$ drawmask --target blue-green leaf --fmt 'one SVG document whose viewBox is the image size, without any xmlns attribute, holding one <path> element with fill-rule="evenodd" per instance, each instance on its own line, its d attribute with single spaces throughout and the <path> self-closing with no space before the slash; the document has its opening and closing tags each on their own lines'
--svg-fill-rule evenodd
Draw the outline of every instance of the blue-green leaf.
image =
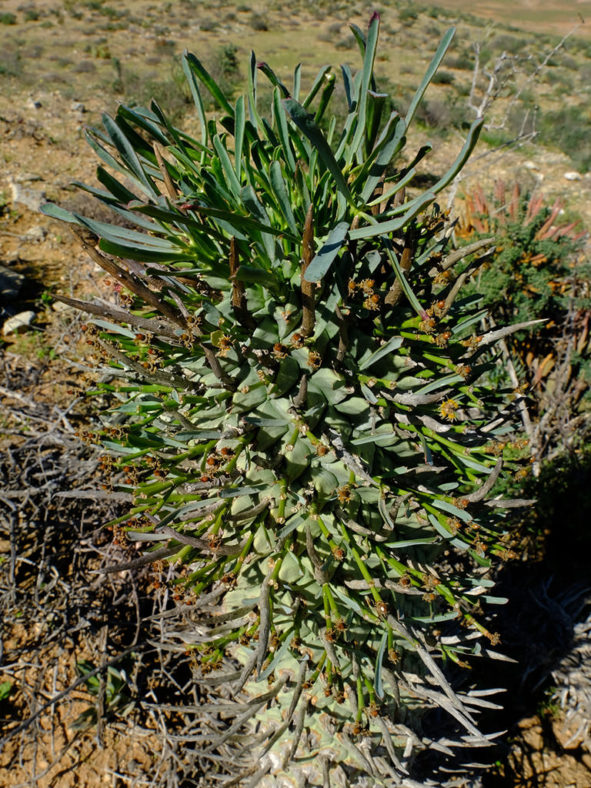
<svg viewBox="0 0 591 788">
<path fill-rule="evenodd" d="M 214 136 L 213 143 L 221 164 L 225 178 L 226 185 L 230 188 L 235 198 L 240 198 L 241 187 L 237 176 L 229 156 L 228 152 L 224 146 L 218 134 Z"/>
<path fill-rule="evenodd" d="M 420 317 L 424 317 L 425 311 L 412 290 L 412 289 L 406 278 L 405 272 L 401 268 L 397 258 L 389 242 L 389 241 L 385 244 L 387 253 L 391 261 L 397 278 L 402 288 L 410 303 Z"/>
<path fill-rule="evenodd" d="M 240 96 L 236 102 L 234 135 L 235 139 L 235 153 L 234 157 L 236 174 L 239 181 L 241 177 L 242 159 L 242 154 L 246 121 L 245 114 L 244 96 Z"/>
<path fill-rule="evenodd" d="M 438 193 L 448 185 L 453 180 L 463 167 L 469 157 L 477 142 L 484 122 L 484 117 L 476 120 L 472 123 L 465 142 L 458 156 L 450 168 L 442 177 L 431 189 L 434 194 Z"/>
<path fill-rule="evenodd" d="M 394 336 L 377 350 L 375 351 L 366 359 L 359 366 L 360 371 L 363 371 L 381 359 L 399 348 L 403 343 L 404 339 L 399 336 Z"/>
<path fill-rule="evenodd" d="M 46 203 L 41 206 L 40 210 L 43 214 L 55 219 L 69 223 L 78 224 L 77 218 L 70 212 L 53 203 Z"/>
<path fill-rule="evenodd" d="M 190 65 L 188 53 L 185 50 L 182 60 L 182 67 L 188 82 L 189 86 L 197 112 L 199 118 L 201 129 L 201 141 L 204 146 L 207 144 L 207 120 L 203 101 L 195 74 Z"/>
<path fill-rule="evenodd" d="M 205 86 L 219 105 L 230 117 L 234 117 L 234 110 L 220 87 L 209 73 L 205 67 L 197 57 L 191 53 L 187 53 L 184 59 L 184 63 L 186 63 L 188 68 Z"/>
<path fill-rule="evenodd" d="M 120 154 L 123 160 L 130 170 L 143 185 L 145 189 L 153 199 L 157 198 L 159 193 L 155 188 L 152 182 L 147 175 L 143 166 L 140 161 L 138 156 L 132 145 L 114 119 L 105 113 L 102 118 L 104 126 L 113 144 Z"/>
<path fill-rule="evenodd" d="M 450 28 L 444 36 L 426 72 L 422 81 L 414 96 L 408 109 L 405 121 L 407 129 L 410 124 L 423 97 L 425 92 L 449 47 L 455 33 L 455 28 Z"/>
<path fill-rule="evenodd" d="M 309 282 L 319 282 L 325 275 L 328 271 L 346 240 L 349 229 L 349 222 L 343 221 L 337 224 L 330 232 L 322 247 L 312 260 L 304 275 L 304 279 Z"/>
<path fill-rule="evenodd" d="M 156 262 L 160 263 L 187 260 L 192 260 L 193 256 L 187 252 L 171 246 L 170 250 L 159 249 L 152 246 L 144 246 L 137 244 L 126 244 L 102 238 L 99 243 L 99 248 L 106 253 L 126 259 L 131 259 L 146 262 Z"/>
<path fill-rule="evenodd" d="M 372 237 L 376 235 L 384 235 L 395 232 L 403 227 L 425 209 L 429 204 L 435 200 L 435 194 L 429 190 L 423 194 L 418 198 L 410 203 L 407 211 L 401 217 L 387 221 L 369 225 L 351 231 L 350 236 L 352 240 L 363 238 Z"/>
<path fill-rule="evenodd" d="M 273 108 L 278 134 L 284 154 L 284 159 L 291 173 L 295 173 L 296 163 L 289 136 L 289 132 L 286 113 L 282 109 L 280 96 L 278 88 L 273 93 Z"/>
<path fill-rule="evenodd" d="M 365 614 L 363 610 L 357 602 L 338 588 L 335 584 L 330 586 L 332 592 L 340 599 L 343 604 L 354 612 L 361 617 L 365 617 Z"/>
<path fill-rule="evenodd" d="M 324 165 L 329 171 L 333 177 L 338 189 L 348 202 L 352 203 L 352 198 L 342 172 L 325 137 L 320 129 L 316 124 L 312 116 L 308 114 L 303 106 L 293 99 L 284 99 L 283 103 L 292 120 L 309 140 L 317 151 Z"/>
<path fill-rule="evenodd" d="M 303 107 L 308 107 L 320 89 L 326 74 L 331 70 L 331 66 L 328 65 L 321 68 L 314 81 L 306 97 L 302 102 Z M 297 96 L 294 90 L 294 97 L 297 101 Z"/>
<path fill-rule="evenodd" d="M 357 98 L 356 117 L 356 127 L 354 136 L 349 148 L 349 152 L 347 158 L 347 163 L 351 162 L 364 140 L 366 133 L 367 105 L 368 93 L 373 72 L 376 48 L 379 29 L 379 17 L 376 13 L 372 18 L 369 27 L 367 39 L 365 42 L 365 53 L 361 81 L 359 88 L 359 93 Z"/>
<path fill-rule="evenodd" d="M 382 679 L 382 665 L 387 643 L 387 631 L 384 630 L 376 656 L 374 683 L 374 688 L 376 695 L 380 700 L 384 698 L 384 693 Z"/>
<path fill-rule="evenodd" d="M 274 193 L 284 218 L 287 222 L 291 231 L 294 235 L 298 235 L 298 229 L 293 212 L 287 186 L 283 177 L 280 163 L 277 161 L 273 161 L 270 166 L 270 182 Z"/>
</svg>

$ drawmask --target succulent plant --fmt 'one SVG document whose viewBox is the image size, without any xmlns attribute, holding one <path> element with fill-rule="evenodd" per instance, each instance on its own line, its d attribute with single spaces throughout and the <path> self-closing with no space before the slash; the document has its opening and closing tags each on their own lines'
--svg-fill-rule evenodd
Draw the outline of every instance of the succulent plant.
<svg viewBox="0 0 591 788">
<path fill-rule="evenodd" d="M 589 330 L 590 307 L 589 282 L 590 267 L 585 248 L 586 233 L 577 222 L 567 221 L 561 217 L 562 205 L 558 199 L 550 207 L 542 194 L 523 192 L 517 183 L 510 187 L 498 180 L 492 195 L 487 197 L 480 186 L 465 194 L 463 214 L 456 229 L 456 236 L 468 243 L 494 232 L 496 239 L 495 252 L 472 276 L 471 290 L 480 292 L 490 312 L 490 319 L 502 325 L 537 318 L 546 321 L 534 332 L 517 332 L 503 344 L 505 363 L 502 368 L 510 373 L 512 386 L 526 393 L 528 416 L 524 419 L 536 465 L 539 469 L 539 461 L 583 442 L 588 431 L 589 387 L 591 380 Z"/>
<path fill-rule="evenodd" d="M 408 778 L 414 751 L 429 743 L 441 749 L 484 743 L 474 718 L 488 690 L 454 691 L 442 672 L 446 664 L 465 665 L 473 655 L 493 655 L 497 636 L 487 630 L 481 603 L 496 602 L 487 573 L 491 554 L 504 555 L 507 536 L 501 501 L 487 500 L 501 469 L 500 453 L 512 425 L 504 392 L 490 388 L 486 375 L 495 362 L 495 345 L 511 328 L 478 333 L 483 312 L 478 297 L 463 297 L 456 267 L 470 255 L 470 268 L 478 266 L 487 238 L 460 250 L 450 248 L 450 227 L 435 200 L 461 169 L 476 142 L 482 122 L 474 122 L 455 161 L 428 191 L 404 195 L 430 146 L 403 155 L 415 111 L 452 39 L 453 29 L 445 35 L 405 116 L 397 113 L 373 76 L 380 18 L 373 16 L 366 33 L 353 26 L 364 60 L 357 74 L 341 67 L 347 111 L 342 129 L 330 109 L 337 80 L 326 66 L 305 92 L 300 66 L 289 89 L 266 63 L 249 60 L 247 93 L 232 104 L 192 53 L 182 59 L 200 123 L 196 137 L 173 127 L 156 102 L 148 108 L 122 106 L 87 138 L 102 162 L 96 174 L 103 188 L 81 186 L 115 211 L 116 222 L 102 223 L 51 205 L 44 212 L 78 226 L 85 250 L 116 282 L 118 305 L 59 298 L 92 314 L 86 334 L 112 376 L 100 390 L 112 398 L 99 431 L 111 468 L 124 474 L 117 487 L 134 495 L 134 505 L 124 519 L 128 539 L 145 544 L 145 554 L 116 570 L 159 560 L 179 564 L 175 588 L 196 610 L 180 641 L 196 653 L 198 682 L 227 686 L 236 701 L 217 710 L 233 720 L 210 747 L 232 742 L 250 764 L 250 784 L 287 785 L 305 775 L 313 785 L 354 783 L 396 785 Z M 460 731 L 456 739 L 427 737 L 421 729 L 421 715 L 434 706 L 448 711 Z M 269 108 L 262 110 L 257 82 L 261 73 L 272 85 Z M 220 108 L 216 117 L 205 115 L 204 89 Z"/>
</svg>

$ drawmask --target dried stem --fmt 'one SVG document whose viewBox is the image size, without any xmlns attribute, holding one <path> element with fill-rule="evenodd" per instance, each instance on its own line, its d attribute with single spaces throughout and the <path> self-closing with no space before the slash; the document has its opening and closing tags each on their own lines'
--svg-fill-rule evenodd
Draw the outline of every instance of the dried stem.
<svg viewBox="0 0 591 788">
<path fill-rule="evenodd" d="M 404 241 L 404 246 L 400 261 L 400 268 L 404 275 L 409 272 L 411 267 L 415 249 L 415 235 L 413 226 L 411 224 L 406 231 Z M 394 307 L 401 298 L 403 291 L 400 281 L 396 278 L 389 291 L 385 296 L 384 303 L 390 307 Z"/>
<path fill-rule="evenodd" d="M 171 200 L 175 202 L 178 198 L 178 193 L 174 186 L 162 154 L 160 147 L 157 143 L 154 143 L 154 151 L 160 171 L 161 172 L 166 190 Z"/>
<path fill-rule="evenodd" d="M 253 318 L 248 309 L 244 285 L 237 277 L 239 269 L 239 257 L 238 246 L 235 238 L 231 238 L 230 243 L 229 263 L 230 271 L 230 278 L 232 285 L 232 307 L 239 321 L 249 328 L 252 329 L 256 328 L 256 322 Z"/>
<path fill-rule="evenodd" d="M 312 203 L 308 210 L 305 221 L 302 245 L 301 285 L 302 301 L 302 320 L 301 333 L 305 336 L 309 336 L 313 334 L 315 322 L 315 302 L 314 298 L 315 290 L 315 284 L 305 280 L 304 275 L 308 267 L 314 256 L 314 241 L 313 208 Z"/>
<path fill-rule="evenodd" d="M 122 284 L 173 322 L 186 329 L 186 320 L 173 307 L 161 298 L 136 277 L 132 275 L 94 247 L 79 229 L 72 227 L 72 232 L 80 241 L 83 249 L 101 268 L 116 278 Z"/>
</svg>

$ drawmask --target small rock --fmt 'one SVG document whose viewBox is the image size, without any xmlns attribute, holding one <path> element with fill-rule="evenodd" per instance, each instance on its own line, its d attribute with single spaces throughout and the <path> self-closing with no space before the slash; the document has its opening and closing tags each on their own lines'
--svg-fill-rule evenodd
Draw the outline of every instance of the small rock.
<svg viewBox="0 0 591 788">
<path fill-rule="evenodd" d="M 564 173 L 563 177 L 567 180 L 572 181 L 577 181 L 582 179 L 582 177 L 580 173 L 575 171 L 569 171 Z"/>
<path fill-rule="evenodd" d="M 54 301 L 52 304 L 52 308 L 55 312 L 62 313 L 73 310 L 75 308 L 61 301 Z"/>
<path fill-rule="evenodd" d="M 552 725 L 553 732 L 556 739 L 563 749 L 568 750 L 573 750 L 578 748 L 584 741 L 587 728 L 586 722 L 583 716 L 575 713 L 571 715 L 566 719 L 555 720 Z"/>
<path fill-rule="evenodd" d="M 35 313 L 32 311 L 24 311 L 26 312 L 21 312 L 5 321 L 2 331 L 3 335 L 8 335 L 12 333 L 20 333 L 30 326 L 35 317 Z"/>
<path fill-rule="evenodd" d="M 14 300 L 20 291 L 25 277 L 21 274 L 9 268 L 0 265 L 0 302 L 6 302 Z"/>
<path fill-rule="evenodd" d="M 44 240 L 47 234 L 46 228 L 39 226 L 34 226 L 29 229 L 22 237 L 24 241 L 31 242 L 40 242 Z"/>
<path fill-rule="evenodd" d="M 77 101 L 73 101 L 70 108 L 72 112 L 74 112 L 85 113 L 86 111 L 85 105 L 81 102 Z"/>
<path fill-rule="evenodd" d="M 27 100 L 26 104 L 27 108 L 32 109 L 38 110 L 42 107 L 42 103 L 38 100 L 34 99 L 31 97 Z"/>
<path fill-rule="evenodd" d="M 14 181 L 11 181 L 12 203 L 15 205 L 19 204 L 24 206 L 34 212 L 39 212 L 41 207 L 46 201 L 45 192 L 24 188 L 18 183 Z"/>
<path fill-rule="evenodd" d="M 539 170 L 539 169 L 538 165 L 534 162 L 530 160 L 526 161 L 523 165 L 526 169 L 531 170 Z"/>
</svg>

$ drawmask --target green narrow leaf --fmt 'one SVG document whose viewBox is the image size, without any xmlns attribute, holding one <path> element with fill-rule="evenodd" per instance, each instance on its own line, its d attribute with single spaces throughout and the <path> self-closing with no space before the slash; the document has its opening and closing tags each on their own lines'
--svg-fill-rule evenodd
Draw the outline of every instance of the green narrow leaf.
<svg viewBox="0 0 591 788">
<path fill-rule="evenodd" d="M 242 155 L 246 121 L 245 114 L 245 109 L 244 96 L 240 96 L 236 102 L 234 138 L 235 138 L 235 152 L 234 156 L 235 162 L 235 169 L 238 181 L 241 179 L 242 161 Z"/>
<path fill-rule="evenodd" d="M 136 195 L 128 189 L 122 184 L 103 167 L 100 164 L 97 168 L 97 178 L 111 193 L 116 199 L 125 204 L 138 199 Z"/>
<path fill-rule="evenodd" d="M 275 261 L 275 243 L 272 232 L 271 235 L 266 228 L 270 226 L 269 218 L 264 207 L 260 202 L 254 190 L 251 186 L 245 186 L 241 191 L 240 196 L 243 204 L 249 212 L 252 215 L 260 222 L 261 226 L 265 228 L 262 232 L 262 239 L 268 256 L 271 261 Z"/>
<path fill-rule="evenodd" d="M 375 146 L 377 137 L 381 124 L 382 115 L 386 105 L 386 101 L 388 94 L 377 92 L 370 89 L 368 93 L 367 119 L 365 141 L 365 148 L 368 153 L 372 152 Z"/>
<path fill-rule="evenodd" d="M 168 239 L 133 230 L 119 225 L 115 225 L 95 220 L 76 214 L 72 214 L 79 223 L 85 226 L 100 238 L 104 238 L 115 242 L 130 243 L 137 243 L 143 247 L 151 248 L 154 250 L 164 250 L 169 251 L 178 250 L 178 246 Z M 158 230 L 157 225 L 151 225 L 154 231 Z"/>
<path fill-rule="evenodd" d="M 178 130 L 173 126 L 165 113 L 156 101 L 152 100 L 150 105 L 155 115 L 161 123 L 167 130 L 172 139 L 178 147 L 179 151 L 184 151 L 185 146 Z M 156 163 L 154 160 L 154 166 L 159 176 L 160 174 L 159 168 L 156 169 Z M 150 148 L 150 156 L 147 158 L 153 159 Z"/>
<path fill-rule="evenodd" d="M 186 53 L 185 60 L 187 66 L 204 85 L 221 108 L 232 118 L 234 117 L 234 112 L 233 108 L 226 97 L 223 91 L 196 56 L 191 53 Z"/>
<path fill-rule="evenodd" d="M 347 157 L 347 163 L 351 162 L 364 141 L 366 133 L 367 110 L 368 100 L 368 93 L 373 74 L 374 63 L 379 29 L 379 15 L 374 14 L 370 23 L 367 37 L 364 48 L 364 60 L 361 80 L 359 88 L 359 93 L 357 97 L 356 118 L 356 125 L 354 137 L 349 147 L 349 151 Z"/>
<path fill-rule="evenodd" d="M 365 616 L 364 612 L 357 602 L 349 596 L 339 589 L 339 587 L 335 585 L 331 585 L 330 588 L 333 593 L 342 601 L 344 605 L 363 618 Z"/>
<path fill-rule="evenodd" d="M 382 665 L 387 643 L 387 631 L 384 631 L 378 649 L 376 657 L 374 681 L 374 689 L 377 697 L 381 700 L 384 696 L 384 692 L 382 680 Z"/>
<path fill-rule="evenodd" d="M 248 232 L 257 231 L 274 235 L 289 235 L 285 230 L 277 229 L 269 225 L 262 224 L 253 218 L 230 212 L 230 211 L 204 206 L 199 206 L 196 210 L 197 213 L 216 218 L 228 223 L 231 227 Z M 293 236 L 292 240 L 297 240 Z"/>
<path fill-rule="evenodd" d="M 314 119 L 315 123 L 320 123 L 329 104 L 336 86 L 336 80 L 333 74 L 326 74 L 326 83 L 321 95 L 317 110 Z M 332 122 L 336 122 L 336 119 L 333 115 Z M 329 132 L 329 138 L 331 136 Z"/>
<path fill-rule="evenodd" d="M 157 170 L 157 160 L 151 142 L 138 132 L 133 124 L 129 123 L 124 114 L 118 109 L 114 121 L 122 134 L 138 157 L 145 159 L 147 164 L 152 166 Z"/>
<path fill-rule="evenodd" d="M 434 194 L 438 193 L 448 185 L 453 180 L 463 167 L 469 157 L 477 142 L 484 122 L 484 117 L 474 121 L 471 126 L 464 144 L 458 156 L 451 167 L 431 189 Z"/>
<path fill-rule="evenodd" d="M 407 112 L 405 120 L 406 127 L 408 128 L 413 119 L 419 104 L 423 97 L 426 90 L 445 55 L 450 45 L 455 33 L 455 28 L 451 27 L 445 34 L 425 74 L 421 83 L 415 94 Z"/>
<path fill-rule="evenodd" d="M 293 629 L 291 626 L 287 631 L 283 642 L 279 648 L 275 653 L 272 660 L 262 673 L 257 677 L 256 681 L 257 683 L 267 679 L 279 664 L 289 651 L 291 640 L 290 636 Z"/>
<path fill-rule="evenodd" d="M 235 198 L 240 199 L 241 191 L 241 187 L 227 150 L 223 144 L 218 134 L 214 136 L 213 143 L 221 164 L 225 178 L 226 185 L 230 188 Z"/>
<path fill-rule="evenodd" d="M 189 62 L 189 54 L 185 49 L 182 59 L 182 67 L 190 89 L 200 122 L 201 132 L 201 142 L 203 146 L 207 145 L 208 136 L 206 115 L 202 97 L 199 88 L 198 82 L 192 69 Z"/>
<path fill-rule="evenodd" d="M 260 268 L 257 268 L 241 264 L 236 274 L 236 278 L 240 281 L 247 283 L 260 284 L 274 291 L 278 289 L 279 283 L 276 276 Z"/>
<path fill-rule="evenodd" d="M 358 446 L 370 444 L 374 444 L 377 446 L 389 446 L 399 441 L 399 439 L 396 433 L 392 431 L 388 432 L 378 432 L 359 438 L 357 438 L 351 441 L 351 445 Z"/>
<path fill-rule="evenodd" d="M 341 66 L 341 71 L 349 115 L 351 116 L 355 107 L 353 93 L 354 95 L 354 82 L 350 68 L 346 63 Z"/>
<path fill-rule="evenodd" d="M 284 218 L 287 222 L 291 231 L 294 235 L 298 235 L 298 229 L 292 209 L 291 202 L 286 184 L 281 169 L 281 164 L 277 161 L 273 161 L 270 167 L 270 182 L 274 193 Z"/>
<path fill-rule="evenodd" d="M 131 108 L 124 105 L 120 105 L 117 112 L 117 117 L 121 116 L 126 120 L 136 124 L 147 132 L 158 142 L 168 148 L 169 141 L 160 128 L 154 121 L 158 120 L 156 116 L 148 110 L 144 108 Z"/>
<path fill-rule="evenodd" d="M 301 88 L 301 77 L 302 67 L 301 62 L 295 66 L 293 80 L 293 88 L 292 95 L 295 100 L 299 101 L 299 97 Z"/>
<path fill-rule="evenodd" d="M 396 276 L 402 287 L 404 292 L 410 303 L 421 318 L 425 315 L 425 311 L 416 297 L 406 278 L 405 274 L 400 267 L 397 257 L 393 250 L 389 241 L 385 243 L 386 250 L 394 269 Z"/>
<path fill-rule="evenodd" d="M 102 118 L 104 126 L 113 144 L 120 154 L 123 160 L 130 170 L 143 185 L 145 189 L 153 199 L 157 199 L 159 193 L 155 188 L 151 180 L 147 175 L 132 145 L 118 125 L 115 120 L 105 113 Z"/>
<path fill-rule="evenodd" d="M 256 57 L 254 52 L 251 50 L 248 75 L 248 96 L 249 118 L 254 127 L 258 131 L 262 126 L 262 122 L 257 110 L 256 104 L 257 102 L 257 74 L 258 74 Z"/>
<path fill-rule="evenodd" d="M 257 67 L 261 72 L 265 74 L 274 87 L 279 89 L 284 98 L 290 98 L 290 94 L 288 89 L 281 81 L 270 66 L 265 62 L 258 62 Z"/>
<path fill-rule="evenodd" d="M 304 275 L 304 279 L 309 282 L 319 282 L 327 273 L 347 238 L 349 227 L 349 223 L 345 221 L 339 223 L 332 229 L 322 247 L 312 260 L 309 265 Z"/>
<path fill-rule="evenodd" d="M 93 128 L 85 130 L 85 137 L 87 142 L 99 157 L 103 161 L 111 168 L 129 178 L 138 184 L 144 194 L 146 193 L 146 189 L 142 181 L 136 178 L 130 170 L 122 165 L 104 146 L 101 142 L 111 145 L 98 130 Z"/>
<path fill-rule="evenodd" d="M 286 114 L 281 105 L 281 101 L 279 91 L 275 89 L 273 95 L 273 107 L 275 120 L 277 127 L 278 134 L 284 154 L 284 159 L 289 168 L 290 172 L 294 174 L 296 167 L 296 163 L 290 140 Z"/>
<path fill-rule="evenodd" d="M 40 211 L 45 215 L 55 219 L 69 223 L 75 224 L 79 223 L 76 217 L 70 212 L 53 203 L 46 203 L 41 206 Z"/>
<path fill-rule="evenodd" d="M 404 340 L 403 337 L 398 336 L 394 336 L 376 351 L 375 351 L 359 365 L 359 370 L 362 371 L 366 369 L 378 361 L 391 353 L 402 345 Z"/>
<path fill-rule="evenodd" d="M 93 187 L 76 180 L 75 180 L 70 183 L 70 185 L 80 189 L 97 198 L 97 199 L 113 208 L 118 204 L 119 200 L 109 192 L 105 190 Z"/>
<path fill-rule="evenodd" d="M 325 75 L 331 70 L 331 66 L 327 65 L 322 67 L 315 79 L 310 90 L 302 103 L 303 107 L 307 108 L 311 103 L 320 89 L 322 85 Z M 297 101 L 298 99 L 294 91 L 294 97 Z"/>
<path fill-rule="evenodd" d="M 412 393 L 415 393 L 424 395 L 445 387 L 451 386 L 464 380 L 460 375 L 454 374 L 438 377 L 432 382 Z"/>
<path fill-rule="evenodd" d="M 365 56 L 366 50 L 366 37 L 362 30 L 361 30 L 357 24 L 351 23 L 349 26 L 352 33 L 357 42 L 360 52 L 362 58 L 366 57 Z"/>
<path fill-rule="evenodd" d="M 350 238 L 353 240 L 363 238 L 372 237 L 376 235 L 386 235 L 395 232 L 403 227 L 425 209 L 429 204 L 435 200 L 435 193 L 428 191 L 406 205 L 407 211 L 399 218 L 383 222 L 378 222 L 350 231 Z"/>
<path fill-rule="evenodd" d="M 169 262 L 173 262 L 185 260 L 194 260 L 193 255 L 174 247 L 168 251 L 151 246 L 141 246 L 137 244 L 129 245 L 109 240 L 102 237 L 99 243 L 99 248 L 106 253 L 126 259 L 131 259 L 143 262 L 153 262 L 158 263 Z"/>
<path fill-rule="evenodd" d="M 395 187 L 385 195 L 381 195 L 370 202 L 366 203 L 366 208 L 371 207 L 384 201 L 384 199 L 390 199 L 413 179 L 416 173 L 416 168 L 411 168 L 400 180 L 396 182 Z M 403 204 L 404 209 L 411 204 L 410 202 Z M 395 212 L 392 211 L 387 214 L 391 215 Z"/>
<path fill-rule="evenodd" d="M 352 198 L 342 172 L 321 130 L 315 123 L 312 116 L 308 114 L 303 106 L 293 99 L 284 99 L 283 103 L 292 120 L 309 140 L 317 151 L 323 163 L 332 175 L 340 192 L 348 202 L 352 204 Z"/>
<path fill-rule="evenodd" d="M 406 127 L 402 119 L 397 112 L 392 112 L 385 125 L 371 153 L 356 180 L 355 185 L 361 185 L 367 176 L 367 180 L 362 190 L 362 196 L 365 201 L 369 200 L 375 188 L 379 182 L 386 168 L 391 162 L 393 158 L 403 146 Z"/>
<path fill-rule="evenodd" d="M 438 537 L 431 537 L 429 538 L 418 538 L 409 540 L 405 540 L 393 542 L 384 542 L 384 545 L 393 550 L 398 550 L 409 547 L 433 544 L 438 541 Z"/>
</svg>

